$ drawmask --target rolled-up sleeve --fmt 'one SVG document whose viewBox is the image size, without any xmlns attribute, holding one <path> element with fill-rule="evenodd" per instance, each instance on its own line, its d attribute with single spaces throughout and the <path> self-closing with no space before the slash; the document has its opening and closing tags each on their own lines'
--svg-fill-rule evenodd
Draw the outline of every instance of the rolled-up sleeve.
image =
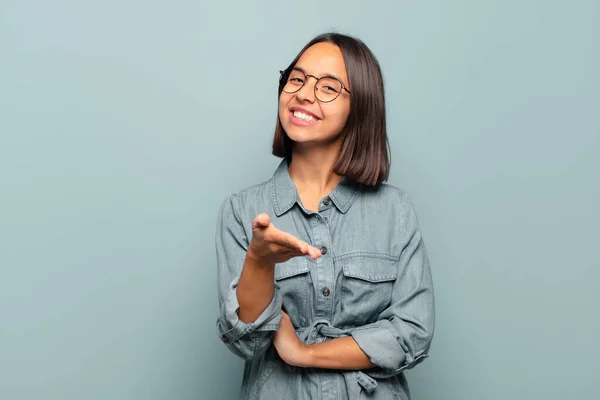
<svg viewBox="0 0 600 400">
<path fill-rule="evenodd" d="M 224 202 L 221 207 L 218 219 L 216 233 L 216 247 L 218 270 L 217 276 L 218 284 L 218 295 L 220 314 L 217 320 L 217 333 L 222 342 L 235 354 L 244 359 L 251 359 L 263 353 L 271 343 L 274 332 L 278 329 L 281 318 L 282 297 L 279 288 L 275 285 L 273 298 L 270 303 L 262 313 L 255 321 L 247 323 L 240 320 L 238 316 L 239 304 L 237 298 L 237 286 L 244 262 L 249 241 L 241 218 L 234 197 L 230 196 Z"/>
<path fill-rule="evenodd" d="M 378 317 L 376 322 L 356 328 L 350 333 L 362 350 L 378 368 L 367 371 L 370 375 L 383 377 L 396 375 L 404 369 L 411 368 L 427 357 L 433 336 L 435 322 L 435 311 L 433 285 L 429 261 L 420 231 L 416 214 L 409 199 L 404 196 L 399 230 L 402 249 L 398 263 L 398 276 L 394 283 L 390 305 Z"/>
</svg>

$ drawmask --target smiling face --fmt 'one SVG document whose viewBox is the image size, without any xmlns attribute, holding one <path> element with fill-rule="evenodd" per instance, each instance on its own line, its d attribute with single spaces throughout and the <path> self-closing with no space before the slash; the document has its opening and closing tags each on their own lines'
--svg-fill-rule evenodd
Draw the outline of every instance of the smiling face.
<svg viewBox="0 0 600 400">
<path fill-rule="evenodd" d="M 341 139 L 341 133 L 346 123 L 350 110 L 350 94 L 342 89 L 340 94 L 334 101 L 323 103 L 315 98 L 315 91 L 316 77 L 331 76 L 337 77 L 350 91 L 344 60 L 341 50 L 336 45 L 322 41 L 308 48 L 299 59 L 290 75 L 290 79 L 301 85 L 301 80 L 306 74 L 306 82 L 302 88 L 293 94 L 282 92 L 279 99 L 279 116 L 281 124 L 290 139 L 297 145 L 310 145 L 330 143 Z M 329 90 L 327 87 L 319 90 Z"/>
</svg>

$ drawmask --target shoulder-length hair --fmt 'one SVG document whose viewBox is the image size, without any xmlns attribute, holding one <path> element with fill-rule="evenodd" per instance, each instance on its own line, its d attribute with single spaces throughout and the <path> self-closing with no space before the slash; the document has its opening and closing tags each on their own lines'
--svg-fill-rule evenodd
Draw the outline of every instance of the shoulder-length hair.
<svg viewBox="0 0 600 400">
<path fill-rule="evenodd" d="M 389 146 L 386 127 L 385 102 L 383 79 L 380 65 L 371 50 L 359 39 L 338 33 L 325 33 L 314 38 L 304 47 L 283 73 L 279 81 L 278 96 L 281 96 L 288 75 L 304 52 L 314 44 L 324 42 L 330 43 L 339 47 L 343 56 L 351 92 L 351 101 L 349 117 L 343 130 L 344 139 L 339 158 L 333 168 L 336 173 L 350 178 L 363 184 L 375 186 L 387 180 L 390 168 Z M 291 160 L 293 143 L 282 127 L 278 113 L 272 149 L 272 155 Z"/>
</svg>

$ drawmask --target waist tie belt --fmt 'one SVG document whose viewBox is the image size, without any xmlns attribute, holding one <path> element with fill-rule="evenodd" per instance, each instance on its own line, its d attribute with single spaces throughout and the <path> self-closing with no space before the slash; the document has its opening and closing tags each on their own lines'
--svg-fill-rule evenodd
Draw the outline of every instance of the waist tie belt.
<svg viewBox="0 0 600 400">
<path fill-rule="evenodd" d="M 311 325 L 305 328 L 297 328 L 296 332 L 301 341 L 307 344 L 321 343 L 329 339 L 349 336 L 349 332 L 353 329 L 342 329 L 334 327 L 329 321 L 323 318 L 319 318 L 314 320 Z M 359 385 L 370 395 L 375 389 L 377 385 L 377 381 L 368 375 L 361 371 L 341 371 L 344 377 L 348 391 L 348 398 L 351 400 L 360 400 L 360 390 Z"/>
</svg>

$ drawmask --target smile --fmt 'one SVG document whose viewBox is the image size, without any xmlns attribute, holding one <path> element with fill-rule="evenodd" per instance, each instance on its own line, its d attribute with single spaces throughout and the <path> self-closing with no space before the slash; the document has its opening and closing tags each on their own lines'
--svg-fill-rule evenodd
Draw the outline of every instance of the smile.
<svg viewBox="0 0 600 400">
<path fill-rule="evenodd" d="M 298 111 L 294 111 L 293 114 L 294 117 L 305 121 L 310 122 L 315 121 L 315 122 L 319 120 L 311 115 Z"/>
</svg>

